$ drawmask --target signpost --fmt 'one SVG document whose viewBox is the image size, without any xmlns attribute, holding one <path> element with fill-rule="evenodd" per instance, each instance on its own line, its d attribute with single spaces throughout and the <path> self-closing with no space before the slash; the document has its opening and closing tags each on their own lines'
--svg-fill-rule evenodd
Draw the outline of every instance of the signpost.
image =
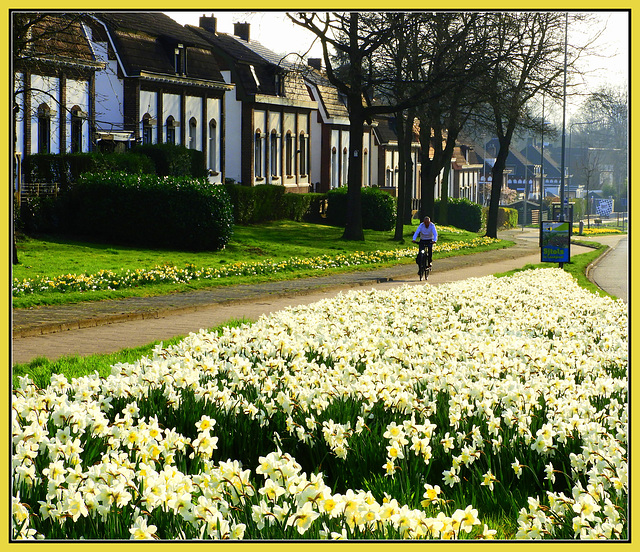
<svg viewBox="0 0 640 552">
<path fill-rule="evenodd" d="M 541 262 L 566 263 L 570 262 L 570 251 L 571 225 L 571 221 L 543 221 L 541 225 Z"/>
</svg>

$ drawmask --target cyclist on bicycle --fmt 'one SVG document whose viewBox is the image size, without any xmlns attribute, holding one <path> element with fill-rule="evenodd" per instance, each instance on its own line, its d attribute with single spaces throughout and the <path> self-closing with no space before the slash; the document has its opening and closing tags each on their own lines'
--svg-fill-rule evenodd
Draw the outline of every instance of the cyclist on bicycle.
<svg viewBox="0 0 640 552">
<path fill-rule="evenodd" d="M 422 223 L 421 222 L 413 236 L 413 243 L 419 243 L 419 250 L 423 251 L 426 246 L 427 253 L 427 264 L 430 268 L 432 264 L 432 254 L 433 244 L 437 242 L 438 234 L 434 223 L 431 222 L 430 217 L 425 216 Z M 416 241 L 418 237 L 420 237 L 420 242 Z"/>
</svg>

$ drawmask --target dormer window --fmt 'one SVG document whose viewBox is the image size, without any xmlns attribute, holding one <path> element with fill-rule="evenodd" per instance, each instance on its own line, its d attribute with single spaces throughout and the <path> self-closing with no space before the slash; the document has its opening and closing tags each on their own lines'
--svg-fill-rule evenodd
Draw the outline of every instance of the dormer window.
<svg viewBox="0 0 640 552">
<path fill-rule="evenodd" d="M 176 75 L 185 75 L 187 71 L 186 64 L 186 49 L 183 44 L 178 44 L 174 51 L 174 67 Z"/>
<path fill-rule="evenodd" d="M 284 75 L 280 74 L 281 73 L 276 73 L 275 76 L 275 94 L 278 96 L 284 96 Z"/>
<path fill-rule="evenodd" d="M 260 82 L 255 70 L 255 67 L 252 65 L 250 65 L 250 70 L 257 88 L 260 88 Z"/>
</svg>

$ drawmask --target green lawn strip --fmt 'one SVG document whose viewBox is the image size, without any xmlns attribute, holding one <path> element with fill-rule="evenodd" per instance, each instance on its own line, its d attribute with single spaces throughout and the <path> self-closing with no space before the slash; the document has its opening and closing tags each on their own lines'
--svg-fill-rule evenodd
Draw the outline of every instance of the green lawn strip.
<svg viewBox="0 0 640 552">
<path fill-rule="evenodd" d="M 588 279 L 586 275 L 587 267 L 608 250 L 609 246 L 592 241 L 578 241 L 574 240 L 572 243 L 595 249 L 592 251 L 572 256 L 570 262 L 564 264 L 563 269 L 574 277 L 580 286 L 597 295 L 609 297 L 616 299 L 614 296 L 604 291 Z M 529 264 L 524 267 L 495 275 L 497 277 L 509 276 L 518 272 L 525 270 L 544 268 L 549 268 L 559 266 L 555 263 L 542 263 L 538 264 Z"/>
<path fill-rule="evenodd" d="M 177 336 L 161 342 L 157 341 L 138 347 L 128 348 L 109 354 L 96 354 L 83 357 L 76 355 L 65 356 L 53 361 L 43 357 L 38 357 L 27 363 L 12 365 L 12 378 L 13 388 L 18 388 L 18 377 L 28 375 L 38 387 L 43 388 L 50 384 L 52 374 L 64 374 L 68 380 L 92 374 L 96 371 L 101 378 L 107 377 L 111 372 L 111 366 L 120 363 L 132 363 L 145 356 L 149 356 L 157 345 L 161 343 L 166 347 L 176 344 L 183 340 L 185 336 Z M 224 327 L 238 327 L 251 321 L 245 318 L 231 319 L 225 323 L 208 330 L 220 333 Z"/>
<path fill-rule="evenodd" d="M 338 255 L 366 251 L 407 249 L 413 230 L 412 226 L 405 227 L 405 244 L 390 240 L 391 233 L 368 231 L 366 242 L 349 242 L 339 239 L 339 228 L 299 223 L 271 223 L 262 232 L 262 227 L 241 227 L 238 232 L 247 235 L 246 243 L 236 244 L 218 252 L 191 253 L 156 250 L 141 250 L 123 247 L 116 249 L 99 244 L 90 244 L 57 239 L 43 240 L 29 240 L 23 247 L 20 265 L 14 268 L 13 277 L 19 279 L 46 276 L 52 278 L 72 271 L 63 270 L 73 266 L 78 258 L 86 259 L 84 274 L 91 274 L 103 269 L 108 270 L 152 268 L 164 265 L 182 267 L 190 263 L 198 268 L 222 266 L 226 263 L 251 263 L 282 260 L 297 256 L 301 258 L 317 257 L 323 254 Z M 218 279 L 199 279 L 184 283 L 145 284 L 137 287 L 98 291 L 56 291 L 28 294 L 13 298 L 13 308 L 28 308 L 45 305 L 66 304 L 87 301 L 152 296 L 230 285 L 258 283 L 349 272 L 368 270 L 374 267 L 385 267 L 400 263 L 412 263 L 413 258 L 392 262 L 346 266 L 319 271 L 306 268 L 246 276 L 230 276 Z M 514 242 L 502 241 L 490 245 L 452 252 L 438 251 L 438 258 L 481 252 L 510 246 Z M 479 235 L 470 232 L 454 233 L 443 231 L 439 243 L 444 246 L 448 243 L 471 240 Z M 308 243 L 323 241 L 322 247 L 307 247 Z M 242 256 L 238 256 L 238 248 L 246 250 Z M 291 243 L 287 243 L 287 235 L 291 235 Z M 235 252 L 227 251 L 235 248 Z"/>
</svg>

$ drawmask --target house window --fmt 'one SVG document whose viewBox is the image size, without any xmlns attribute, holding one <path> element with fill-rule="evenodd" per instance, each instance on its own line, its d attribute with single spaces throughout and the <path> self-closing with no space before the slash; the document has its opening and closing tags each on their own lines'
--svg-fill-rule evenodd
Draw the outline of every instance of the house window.
<svg viewBox="0 0 640 552">
<path fill-rule="evenodd" d="M 285 169 L 286 175 L 291 176 L 293 173 L 293 138 L 290 131 L 286 133 L 285 142 Z"/>
<path fill-rule="evenodd" d="M 142 120 L 142 140 L 143 144 L 153 144 L 153 127 L 156 123 L 156 120 L 152 118 L 149 113 L 145 113 Z"/>
<path fill-rule="evenodd" d="M 307 176 L 308 166 L 308 140 L 303 131 L 300 134 L 300 176 Z"/>
<path fill-rule="evenodd" d="M 345 186 L 348 182 L 348 150 L 346 147 L 343 149 L 342 160 L 342 181 Z"/>
<path fill-rule="evenodd" d="M 337 154 L 337 150 L 334 146 L 332 149 L 331 162 L 331 187 L 334 188 L 338 187 L 338 173 Z"/>
<path fill-rule="evenodd" d="M 363 184 L 364 186 L 368 186 L 370 185 L 369 180 L 369 171 L 368 154 L 368 150 L 364 148 L 363 157 Z"/>
<path fill-rule="evenodd" d="M 51 127 L 51 118 L 53 114 L 48 105 L 43 103 L 38 107 L 38 120 L 37 124 L 38 132 L 38 153 L 50 153 Z"/>
<path fill-rule="evenodd" d="M 183 44 L 178 44 L 174 51 L 174 67 L 176 75 L 182 75 L 186 74 L 186 51 Z"/>
<path fill-rule="evenodd" d="M 254 145 L 255 150 L 254 153 L 254 172 L 256 178 L 263 178 L 263 139 L 261 131 L 257 130 L 255 134 Z"/>
<path fill-rule="evenodd" d="M 82 134 L 83 122 L 86 118 L 87 114 L 81 110 L 78 106 L 74 106 L 71 110 L 70 146 L 71 153 L 80 153 L 82 150 Z"/>
<path fill-rule="evenodd" d="M 209 167 L 213 172 L 218 172 L 217 161 L 217 123 L 215 119 L 211 119 L 209 123 Z"/>
<path fill-rule="evenodd" d="M 386 171 L 386 187 L 393 187 L 393 172 L 390 167 L 387 166 Z"/>
<path fill-rule="evenodd" d="M 189 140 L 188 147 L 191 149 L 197 149 L 197 123 L 196 119 L 192 117 L 189 122 L 189 133 L 188 142 Z"/>
<path fill-rule="evenodd" d="M 177 124 L 173 116 L 169 116 L 166 121 L 166 143 L 172 144 L 176 144 L 176 138 L 175 129 Z"/>
<path fill-rule="evenodd" d="M 279 150 L 278 145 L 278 136 L 275 130 L 272 130 L 270 137 L 270 155 L 271 175 L 276 176 L 279 174 L 278 167 Z"/>
</svg>

